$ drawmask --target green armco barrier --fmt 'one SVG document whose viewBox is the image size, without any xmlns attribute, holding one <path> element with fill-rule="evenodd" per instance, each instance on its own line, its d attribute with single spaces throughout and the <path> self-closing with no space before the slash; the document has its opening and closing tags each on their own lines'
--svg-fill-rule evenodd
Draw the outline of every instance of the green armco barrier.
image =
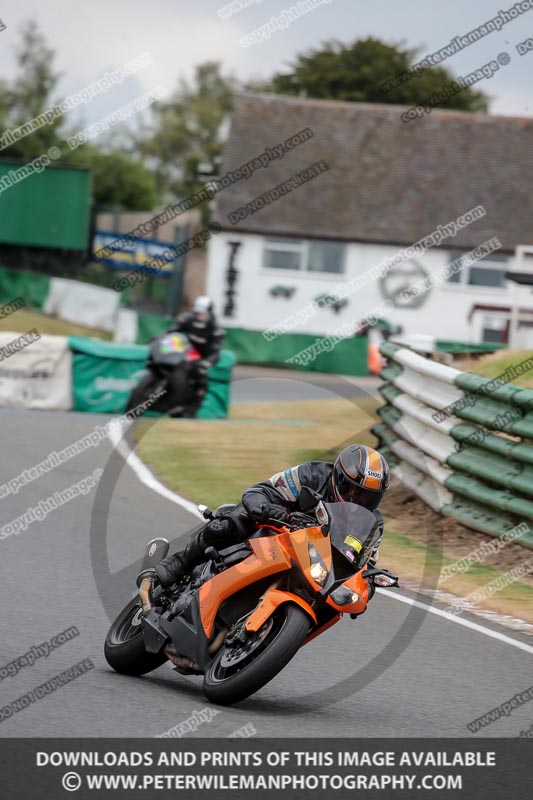
<svg viewBox="0 0 533 800">
<path fill-rule="evenodd" d="M 524 388 L 517 387 L 518 391 L 514 394 L 513 398 L 513 402 L 518 406 L 523 407 L 527 410 L 533 410 L 533 390 Z"/>
<path fill-rule="evenodd" d="M 454 502 L 443 506 L 440 512 L 446 516 L 452 517 L 462 524 L 480 531 L 492 534 L 500 539 L 524 520 L 513 518 L 506 514 L 502 514 L 487 508 L 481 504 L 461 498 L 454 498 Z M 519 543 L 533 549 L 533 533 L 526 533 L 520 536 Z"/>
<path fill-rule="evenodd" d="M 111 343 L 89 338 L 71 336 L 69 340 L 69 346 L 73 353 L 73 395 L 74 411 L 123 414 L 130 391 L 140 378 L 144 370 L 149 348 L 143 345 Z M 233 353 L 223 349 L 219 362 L 209 373 L 208 391 L 198 414 L 198 418 L 211 419 L 224 418 L 228 415 L 230 400 L 231 372 L 236 360 Z"/>
<path fill-rule="evenodd" d="M 484 396 L 468 394 L 465 400 L 470 404 L 463 407 L 461 400 L 449 408 L 450 413 L 460 418 L 490 429 L 502 431 L 510 434 L 527 438 L 533 438 L 533 414 L 527 413 L 522 418 L 507 422 L 504 417 L 509 412 L 510 406 Z M 521 409 L 514 408 L 515 412 L 524 413 Z"/>
<path fill-rule="evenodd" d="M 533 467 L 527 466 L 474 447 L 470 447 L 461 452 L 455 453 L 446 459 L 446 464 L 457 471 L 462 471 L 528 495 L 533 495 Z"/>
<path fill-rule="evenodd" d="M 41 310 L 49 293 L 50 283 L 50 278 L 47 276 L 22 270 L 0 267 L 0 304 L 4 304 L 20 296 L 25 302 L 26 306 L 37 310 Z"/>
<path fill-rule="evenodd" d="M 389 448 L 398 438 L 389 427 L 388 425 L 383 423 L 379 423 L 371 428 L 371 431 L 376 438 L 382 443 L 383 443 Z M 380 447 L 380 451 L 382 451 L 383 447 Z"/>
<path fill-rule="evenodd" d="M 380 386 L 379 391 L 382 396 L 387 402 L 392 403 L 395 398 L 401 394 L 400 390 L 391 384 L 386 383 L 386 384 Z"/>
<path fill-rule="evenodd" d="M 367 362 L 367 338 L 363 336 L 343 339 L 328 352 L 322 352 L 313 360 L 304 365 L 287 362 L 290 358 L 306 348 L 315 344 L 317 340 L 327 338 L 322 336 L 296 333 L 282 334 L 271 341 L 267 341 L 262 332 L 237 328 L 227 328 L 225 342 L 228 348 L 235 352 L 238 363 L 268 365 L 304 371 L 311 371 L 362 376 L 368 375 Z"/>
<path fill-rule="evenodd" d="M 437 384 L 437 390 L 425 392 L 422 381 L 416 380 L 413 392 L 404 380 L 400 391 L 395 385 L 404 368 L 396 359 L 409 351 L 405 348 L 386 341 L 379 349 L 387 359 L 387 365 L 380 375 L 385 381 L 379 390 L 385 402 L 377 411 L 381 422 L 371 428 L 381 448 L 391 456 L 401 468 L 405 460 L 395 443 L 405 441 L 419 452 L 420 456 L 436 462 L 447 469 L 420 469 L 420 486 L 413 484 L 415 492 L 425 500 L 428 475 L 448 490 L 449 498 L 441 501 L 440 512 L 470 527 L 500 537 L 522 522 L 527 522 L 531 531 L 520 537 L 519 544 L 533 549 L 533 390 L 525 389 L 497 378 L 492 379 L 473 374 L 438 368 L 432 361 L 410 351 L 407 362 L 413 370 Z M 450 386 L 455 386 L 462 394 L 461 398 L 447 405 L 443 402 L 446 424 L 441 427 L 435 416 L 435 398 L 439 397 L 439 387 L 443 398 L 453 396 Z M 418 444 L 413 441 L 413 421 L 425 428 Z M 522 373 L 529 358 L 521 362 L 516 374 Z M 402 398 L 400 408 L 395 405 L 399 394 Z M 513 376 L 511 363 L 507 375 Z M 426 413 L 420 413 L 422 403 Z"/>
<path fill-rule="evenodd" d="M 472 446 L 480 445 L 486 450 L 497 454 L 503 456 L 508 459 L 515 459 L 529 464 L 533 464 L 533 448 L 529 445 L 499 436 L 481 429 L 480 427 L 463 423 L 454 426 L 450 431 L 450 434 L 457 442 Z"/>
<path fill-rule="evenodd" d="M 171 317 L 139 313 L 138 316 L 138 329 L 136 342 L 139 344 L 147 344 L 151 339 L 159 336 L 168 330 L 173 320 Z"/>
<path fill-rule="evenodd" d="M 455 494 L 463 495 L 473 500 L 481 502 L 485 505 L 503 510 L 515 515 L 533 519 L 533 501 L 525 499 L 484 484 L 463 474 L 453 473 L 444 483 L 445 487 Z"/>
<path fill-rule="evenodd" d="M 386 341 L 382 342 L 379 348 L 381 354 L 388 358 L 394 359 L 394 354 L 398 351 L 402 349 L 402 347 L 391 342 Z"/>
<path fill-rule="evenodd" d="M 387 362 L 387 366 L 380 372 L 379 376 L 385 381 L 389 381 L 391 382 L 403 372 L 403 367 L 396 362 L 392 361 Z"/>
<path fill-rule="evenodd" d="M 400 411 L 394 407 L 386 405 L 378 408 L 377 412 L 380 418 L 390 427 L 397 423 L 403 417 Z"/>
<path fill-rule="evenodd" d="M 520 387 L 494 379 L 490 379 L 473 373 L 466 372 L 460 374 L 455 381 L 455 385 L 459 388 L 463 389 L 465 393 L 470 392 L 475 393 L 507 403 L 514 401 L 514 397 L 518 392 L 523 391 Z"/>
</svg>

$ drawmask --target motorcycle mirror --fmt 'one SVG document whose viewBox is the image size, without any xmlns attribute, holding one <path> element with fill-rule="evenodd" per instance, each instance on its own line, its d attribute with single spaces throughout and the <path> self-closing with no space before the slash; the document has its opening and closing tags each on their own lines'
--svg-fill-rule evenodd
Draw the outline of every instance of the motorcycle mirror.
<svg viewBox="0 0 533 800">
<path fill-rule="evenodd" d="M 319 493 L 307 486 L 302 486 L 300 492 L 298 500 L 300 508 L 304 513 L 308 513 L 314 511 L 318 504 L 322 499 Z"/>
</svg>

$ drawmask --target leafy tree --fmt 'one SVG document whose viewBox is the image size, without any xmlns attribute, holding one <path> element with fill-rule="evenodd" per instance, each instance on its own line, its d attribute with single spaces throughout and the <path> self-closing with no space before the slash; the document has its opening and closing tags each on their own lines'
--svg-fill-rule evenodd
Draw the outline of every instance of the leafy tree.
<svg viewBox="0 0 533 800">
<path fill-rule="evenodd" d="M 96 203 L 101 206 L 116 207 L 134 211 L 147 211 L 153 209 L 156 202 L 156 191 L 155 180 L 137 157 L 126 153 L 114 151 L 104 153 L 94 147 L 86 144 L 80 151 L 77 157 L 78 162 L 87 164 L 91 168 L 93 179 L 93 196 Z"/>
<path fill-rule="evenodd" d="M 192 84 L 182 79 L 171 99 L 154 104 L 154 120 L 140 144 L 141 150 L 154 166 L 158 190 L 169 197 L 181 197 L 199 189 L 204 185 L 208 176 L 216 173 L 220 163 L 224 143 L 223 139 L 224 129 L 232 104 L 232 93 L 237 84 L 233 79 L 222 76 L 220 64 L 216 62 L 207 62 L 197 66 Z"/>
<path fill-rule="evenodd" d="M 46 153 L 51 146 L 59 146 L 62 154 L 60 163 L 81 164 L 91 167 L 93 177 L 93 193 L 96 203 L 105 206 L 119 206 L 128 210 L 152 210 L 156 201 L 155 181 L 138 155 L 128 154 L 126 146 L 90 142 L 74 150 L 70 150 L 65 143 L 67 136 L 74 135 L 77 130 L 68 130 L 66 116 L 60 115 L 54 120 L 0 151 L 0 158 L 20 160 L 25 163 Z M 0 81 L 0 124 L 3 130 L 20 127 L 53 106 L 58 101 L 54 99 L 60 74 L 53 67 L 55 53 L 47 45 L 44 37 L 34 22 L 24 23 L 21 29 L 21 39 L 16 58 L 18 70 L 13 82 Z M 127 130 L 122 138 L 125 143 L 132 137 Z"/>
<path fill-rule="evenodd" d="M 52 105 L 50 98 L 56 88 L 61 73 L 55 72 L 53 67 L 54 51 L 47 47 L 44 37 L 40 32 L 35 21 L 24 23 L 21 29 L 21 40 L 16 55 L 18 74 L 11 86 L 4 81 L 0 87 L 0 117 L 4 128 L 16 128 L 26 123 L 46 110 Z M 58 132 L 63 120 L 59 116 L 57 119 L 9 146 L 1 152 L 2 157 L 19 159 L 26 162 L 45 153 L 50 146 L 59 144 L 60 139 Z"/>
<path fill-rule="evenodd" d="M 400 45 L 389 45 L 371 36 L 347 45 L 334 41 L 327 42 L 318 49 L 298 55 L 288 71 L 275 74 L 271 80 L 265 83 L 256 83 L 248 88 L 290 95 L 355 102 L 398 104 L 412 106 L 423 102 L 456 77 L 445 67 L 431 67 L 387 92 L 380 88 L 380 84 L 408 69 L 416 62 L 419 52 L 415 49 L 407 49 Z M 444 103 L 445 107 L 468 111 L 486 111 L 488 107 L 488 96 L 469 87 L 463 90 Z"/>
</svg>

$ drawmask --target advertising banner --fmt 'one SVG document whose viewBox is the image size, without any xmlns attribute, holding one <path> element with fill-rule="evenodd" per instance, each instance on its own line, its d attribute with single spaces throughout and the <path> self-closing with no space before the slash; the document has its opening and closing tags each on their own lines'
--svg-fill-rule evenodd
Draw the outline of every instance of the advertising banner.
<svg viewBox="0 0 533 800">
<path fill-rule="evenodd" d="M 169 247 L 172 254 L 173 243 L 162 242 L 151 239 L 127 236 L 118 232 L 110 232 L 96 231 L 93 240 L 93 252 L 97 253 L 105 251 L 109 256 L 100 260 L 112 269 L 135 270 L 145 265 L 158 256 L 165 261 L 155 269 L 153 273 L 166 277 L 170 276 L 173 266 L 173 259 L 169 259 Z"/>
<path fill-rule="evenodd" d="M 120 297 L 118 293 L 110 289 L 67 279 L 52 278 L 50 284 L 50 290 L 43 308 L 44 314 L 54 314 L 64 320 L 81 325 L 107 331 L 114 331 L 120 302 Z"/>
<path fill-rule="evenodd" d="M 53 336 L 42 336 L 34 329 L 23 334 L 11 332 L 0 332 L 0 407 L 51 410 L 70 410 L 72 406 L 72 356 L 69 349 L 67 337 Z"/>
</svg>

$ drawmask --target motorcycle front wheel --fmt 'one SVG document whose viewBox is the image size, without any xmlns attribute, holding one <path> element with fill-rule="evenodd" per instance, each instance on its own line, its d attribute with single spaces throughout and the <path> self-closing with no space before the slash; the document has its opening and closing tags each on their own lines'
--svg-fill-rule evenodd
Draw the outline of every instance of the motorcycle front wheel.
<svg viewBox="0 0 533 800">
<path fill-rule="evenodd" d="M 156 377 L 151 373 L 149 372 L 143 376 L 137 385 L 132 389 L 126 406 L 125 413 L 131 411 L 147 401 L 152 393 L 157 389 L 162 389 L 162 380 Z M 153 411 L 157 405 L 157 402 L 152 407 Z"/>
<path fill-rule="evenodd" d="M 142 612 L 139 599 L 134 597 L 120 613 L 112 624 L 107 634 L 104 646 L 104 653 L 107 663 L 117 672 L 128 675 L 140 676 L 156 669 L 169 659 L 162 653 L 149 653 L 145 650 L 142 626 Z"/>
<path fill-rule="evenodd" d="M 251 636 L 248 644 L 232 646 L 223 645 L 212 661 L 204 677 L 203 687 L 204 693 L 210 701 L 223 705 L 229 705 L 239 702 L 262 688 L 280 672 L 295 655 L 308 633 L 311 623 L 309 616 L 295 603 L 286 603 L 279 607 L 256 634 Z"/>
</svg>

